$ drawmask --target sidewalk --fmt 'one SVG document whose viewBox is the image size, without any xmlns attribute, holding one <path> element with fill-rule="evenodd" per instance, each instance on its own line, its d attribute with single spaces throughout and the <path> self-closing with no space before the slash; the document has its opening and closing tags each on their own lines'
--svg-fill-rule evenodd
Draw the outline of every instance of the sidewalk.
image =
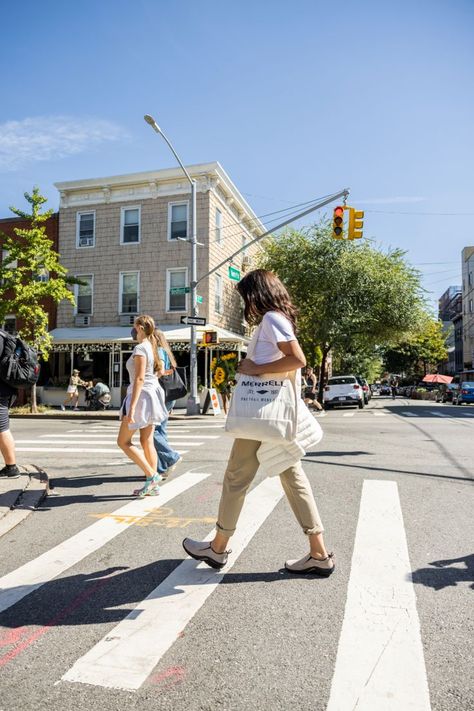
<svg viewBox="0 0 474 711">
<path fill-rule="evenodd" d="M 35 465 L 19 466 L 22 473 L 20 477 L 16 479 L 0 478 L 0 537 L 22 521 L 35 510 L 48 493 L 49 483 L 47 473 Z"/>
</svg>

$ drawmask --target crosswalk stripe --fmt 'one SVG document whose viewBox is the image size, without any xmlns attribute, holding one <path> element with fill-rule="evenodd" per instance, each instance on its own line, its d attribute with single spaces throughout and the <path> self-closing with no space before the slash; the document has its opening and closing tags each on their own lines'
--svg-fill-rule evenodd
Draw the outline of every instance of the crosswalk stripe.
<svg viewBox="0 0 474 711">
<path fill-rule="evenodd" d="M 355 413 L 356 412 L 348 412 L 343 414 L 343 417 L 354 417 Z"/>
<path fill-rule="evenodd" d="M 377 417 L 383 417 L 387 416 L 387 413 L 382 413 L 384 412 L 378 413 L 380 412 L 374 412 L 373 415 Z"/>
<path fill-rule="evenodd" d="M 363 487 L 344 617 L 327 711 L 339 711 L 358 708 L 365 711 L 377 711 L 381 709 L 430 711 L 429 695 L 415 594 L 411 577 L 411 570 L 397 484 L 390 481 L 365 480 Z"/>
<path fill-rule="evenodd" d="M 16 444 L 40 444 L 41 446 L 46 445 L 87 445 L 87 442 L 85 442 L 74 440 L 65 440 L 63 439 L 58 442 L 56 439 L 52 439 L 48 440 L 42 439 L 38 442 L 37 438 L 30 440 L 16 440 Z M 203 442 L 193 442 L 170 439 L 168 441 L 171 445 L 175 444 L 190 447 L 198 447 L 205 443 Z M 117 448 L 117 445 L 115 441 L 100 440 L 98 441 L 91 441 L 90 444 L 94 447 L 97 445 L 108 445 Z M 137 441 L 136 446 L 140 446 Z M 74 451 L 72 449 L 68 451 Z"/>
<path fill-rule="evenodd" d="M 54 437 L 54 439 L 74 439 L 75 441 L 86 440 L 90 438 L 93 440 L 102 438 L 107 439 L 116 440 L 118 434 L 82 434 L 78 435 L 64 434 L 53 434 L 55 435 L 49 434 L 44 434 L 40 435 L 40 439 L 50 439 Z M 184 434 L 173 432 L 168 435 L 174 439 L 195 439 L 204 440 L 219 439 L 220 435 L 202 435 Z"/>
<path fill-rule="evenodd" d="M 52 445 L 47 448 L 43 447 L 17 447 L 15 448 L 17 452 L 38 452 L 51 453 L 55 452 L 76 453 L 81 453 L 85 454 L 94 453 L 105 453 L 112 454 L 117 452 L 117 447 L 102 448 L 74 447 L 57 447 Z M 187 453 L 188 449 L 176 449 L 177 452 L 182 455 Z"/>
<path fill-rule="evenodd" d="M 283 493 L 280 483 L 276 478 L 267 478 L 247 496 L 239 521 L 239 526 L 232 540 L 232 552 L 224 569 L 219 573 L 204 564 L 189 558 L 185 560 L 137 606 L 140 612 L 133 611 L 70 668 L 62 678 L 64 681 L 79 682 L 110 688 L 136 690 L 141 686 L 159 661 L 234 564 L 251 539 L 279 502 Z M 212 540 L 215 531 L 211 531 L 205 540 Z"/>
<path fill-rule="evenodd" d="M 403 411 L 399 413 L 400 415 L 408 417 L 417 417 L 421 416 L 417 413 L 415 413 L 404 411 Z"/>
<path fill-rule="evenodd" d="M 450 416 L 450 415 L 442 413 L 435 411 L 429 411 L 429 414 L 433 416 L 444 418 L 449 418 Z"/>
<path fill-rule="evenodd" d="M 158 498 L 148 498 L 136 499 L 115 511 L 111 516 L 98 521 L 19 568 L 0 578 L 0 612 L 2 612 L 41 586 L 59 575 L 110 541 L 139 519 L 146 517 L 152 508 L 159 508 L 185 491 L 208 478 L 211 474 L 190 471 L 163 485 Z M 119 521 L 121 516 L 127 516 L 127 520 Z"/>
</svg>

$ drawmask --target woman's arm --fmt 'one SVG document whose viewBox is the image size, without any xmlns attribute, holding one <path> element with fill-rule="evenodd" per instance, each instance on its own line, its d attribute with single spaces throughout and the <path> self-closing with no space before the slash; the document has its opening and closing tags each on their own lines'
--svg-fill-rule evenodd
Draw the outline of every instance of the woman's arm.
<svg viewBox="0 0 474 711">
<path fill-rule="evenodd" d="M 299 345 L 298 341 L 290 341 L 278 342 L 278 348 L 283 354 L 282 358 L 270 363 L 258 364 L 247 358 L 240 362 L 237 369 L 239 373 L 250 375 L 259 375 L 269 373 L 283 373 L 296 370 L 305 366 L 306 362 L 304 354 Z"/>
<path fill-rule="evenodd" d="M 146 356 L 137 354 L 134 356 L 135 374 L 132 389 L 132 393 L 130 403 L 130 409 L 128 413 L 129 422 L 133 423 L 135 411 L 139 396 L 143 387 L 145 377 L 146 363 Z"/>
</svg>

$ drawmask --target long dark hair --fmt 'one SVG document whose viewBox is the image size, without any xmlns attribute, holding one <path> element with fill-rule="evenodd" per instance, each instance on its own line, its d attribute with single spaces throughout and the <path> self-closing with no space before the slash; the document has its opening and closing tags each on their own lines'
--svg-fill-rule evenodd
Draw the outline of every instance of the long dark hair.
<svg viewBox="0 0 474 711">
<path fill-rule="evenodd" d="M 257 325 L 268 311 L 278 311 L 288 318 L 296 331 L 297 312 L 285 287 L 278 277 L 273 272 L 262 269 L 256 269 L 245 275 L 237 285 L 237 289 L 245 304 L 244 312 L 246 321 L 251 325 Z"/>
</svg>

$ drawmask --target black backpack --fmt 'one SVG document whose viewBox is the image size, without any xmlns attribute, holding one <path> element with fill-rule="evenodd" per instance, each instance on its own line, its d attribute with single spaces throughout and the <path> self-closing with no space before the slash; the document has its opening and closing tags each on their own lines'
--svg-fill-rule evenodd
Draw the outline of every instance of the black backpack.
<svg viewBox="0 0 474 711">
<path fill-rule="evenodd" d="M 14 388 L 27 388 L 37 383 L 39 377 L 40 369 L 37 352 L 24 341 L 18 337 L 12 335 L 1 329 L 0 330 L 0 340 L 3 342 L 0 345 L 0 379 L 8 385 Z"/>
</svg>

